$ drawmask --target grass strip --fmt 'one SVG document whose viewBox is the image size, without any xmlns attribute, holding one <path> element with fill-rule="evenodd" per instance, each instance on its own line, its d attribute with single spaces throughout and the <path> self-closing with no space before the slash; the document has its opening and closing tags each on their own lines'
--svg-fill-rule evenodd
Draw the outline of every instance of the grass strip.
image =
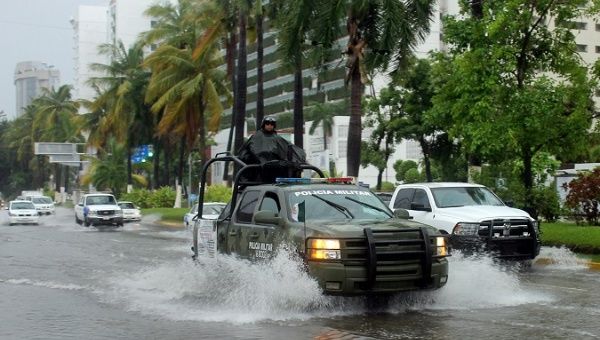
<svg viewBox="0 0 600 340">
<path fill-rule="evenodd" d="M 578 225 L 566 222 L 560 222 L 552 223 L 544 222 L 541 224 L 542 240 L 542 244 L 546 246 L 561 246 L 563 245 L 575 252 L 590 254 L 600 254 L 600 227 L 596 226 Z"/>
<path fill-rule="evenodd" d="M 189 210 L 189 208 L 150 208 L 146 209 L 142 209 L 142 215 L 151 215 L 155 214 L 161 216 L 161 220 L 173 222 L 179 222 L 183 223 L 183 217 Z"/>
</svg>

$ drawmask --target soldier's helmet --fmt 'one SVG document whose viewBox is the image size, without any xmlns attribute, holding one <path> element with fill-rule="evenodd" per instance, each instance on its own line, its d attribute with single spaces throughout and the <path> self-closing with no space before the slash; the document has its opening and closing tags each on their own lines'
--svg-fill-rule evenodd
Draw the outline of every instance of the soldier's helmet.
<svg viewBox="0 0 600 340">
<path fill-rule="evenodd" d="M 261 124 L 261 128 L 264 128 L 267 123 L 268 123 L 274 126 L 275 129 L 276 127 L 276 119 L 272 116 L 268 116 L 264 117 Z"/>
</svg>

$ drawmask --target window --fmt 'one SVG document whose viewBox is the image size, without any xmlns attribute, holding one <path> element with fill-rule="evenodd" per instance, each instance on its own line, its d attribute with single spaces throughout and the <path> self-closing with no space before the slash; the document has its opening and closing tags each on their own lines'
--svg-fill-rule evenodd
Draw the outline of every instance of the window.
<svg viewBox="0 0 600 340">
<path fill-rule="evenodd" d="M 577 52 L 587 52 L 587 45 L 578 44 L 576 45 L 577 47 Z"/>
<path fill-rule="evenodd" d="M 572 24 L 574 25 L 575 29 L 580 30 L 586 30 L 587 28 L 587 23 L 583 22 L 573 22 Z"/>
<path fill-rule="evenodd" d="M 409 189 L 400 189 L 397 194 L 394 203 L 394 209 L 400 208 L 403 209 L 410 209 L 411 201 L 415 191 L 415 189 L 407 188 Z"/>
<path fill-rule="evenodd" d="M 280 210 L 280 206 L 278 198 L 276 194 L 272 192 L 267 192 L 264 197 L 259 209 L 260 211 L 264 210 L 271 211 L 277 214 L 279 214 Z"/>
<path fill-rule="evenodd" d="M 255 208 L 258 202 L 259 192 L 257 191 L 250 191 L 245 193 L 241 201 L 238 209 L 236 215 L 238 222 L 251 223 Z"/>
<path fill-rule="evenodd" d="M 595 51 L 596 53 L 600 53 L 600 46 L 595 46 Z"/>
<path fill-rule="evenodd" d="M 596 23 L 595 26 L 596 31 L 600 31 L 600 24 Z"/>
<path fill-rule="evenodd" d="M 157 26 L 158 22 L 159 21 L 154 20 L 151 20 L 150 23 L 151 28 L 155 28 Z"/>
<path fill-rule="evenodd" d="M 424 190 L 420 189 L 416 189 L 418 190 L 415 190 L 414 198 L 412 203 L 419 207 L 430 209 L 431 208 L 427 194 Z"/>
</svg>

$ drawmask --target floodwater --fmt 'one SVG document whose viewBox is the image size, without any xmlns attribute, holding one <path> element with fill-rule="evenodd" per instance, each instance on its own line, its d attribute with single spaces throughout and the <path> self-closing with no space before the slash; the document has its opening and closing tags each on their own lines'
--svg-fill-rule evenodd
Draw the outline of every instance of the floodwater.
<svg viewBox="0 0 600 340">
<path fill-rule="evenodd" d="M 282 339 L 559 339 L 595 339 L 600 337 L 600 295 L 596 291 L 600 285 L 600 272 L 591 271 L 566 249 L 543 248 L 540 257 L 551 261 L 535 262 L 530 266 L 501 265 L 486 257 L 472 258 L 456 253 L 450 258 L 449 284 L 437 291 L 399 295 L 387 301 L 387 306 L 369 310 L 364 299 L 323 296 L 315 281 L 305 274 L 299 261 L 283 251 L 269 263 L 252 263 L 229 257 L 194 264 L 190 258 L 190 232 L 180 228 L 165 228 L 152 223 L 153 216 L 146 217 L 142 223 L 126 224 L 124 228 L 99 230 L 76 225 L 72 209 L 57 208 L 57 215 L 42 217 L 40 226 L 8 226 L 6 211 L 0 212 L 0 339 Z"/>
</svg>

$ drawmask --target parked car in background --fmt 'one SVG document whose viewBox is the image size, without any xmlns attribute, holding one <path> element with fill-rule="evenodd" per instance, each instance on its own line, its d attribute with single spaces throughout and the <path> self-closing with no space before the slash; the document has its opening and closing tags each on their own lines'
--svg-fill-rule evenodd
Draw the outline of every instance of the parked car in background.
<svg viewBox="0 0 600 340">
<path fill-rule="evenodd" d="M 207 202 L 203 204 L 203 219 L 214 219 L 216 220 L 226 205 L 226 203 L 218 202 Z M 193 218 L 197 215 L 198 211 L 198 205 L 196 202 L 189 212 L 184 215 L 183 223 L 186 227 L 190 227 L 194 225 Z"/>
<path fill-rule="evenodd" d="M 31 201 L 23 200 L 15 200 L 10 202 L 6 208 L 8 211 L 9 221 L 9 225 L 20 224 L 39 224 L 39 214 L 34 205 Z"/>
<path fill-rule="evenodd" d="M 381 199 L 384 204 L 389 206 L 393 193 L 391 192 L 375 192 L 375 195 Z"/>
<path fill-rule="evenodd" d="M 141 211 L 139 207 L 135 206 L 133 202 L 125 201 L 120 201 L 119 200 L 118 205 L 121 209 L 123 213 L 123 220 L 124 222 L 133 221 L 141 221 Z"/>
<path fill-rule="evenodd" d="M 525 211 L 507 206 L 490 190 L 483 185 L 468 183 L 417 183 L 400 185 L 396 189 L 389 206 L 392 210 L 398 209 L 405 210 L 415 221 L 430 225 L 445 231 L 450 234 L 450 243 L 453 248 L 460 249 L 470 252 L 476 252 L 481 250 L 490 251 L 499 258 L 517 260 L 533 259 L 539 254 L 541 242 L 538 223 Z"/>
<path fill-rule="evenodd" d="M 46 196 L 28 196 L 27 199 L 33 203 L 37 210 L 40 215 L 49 214 L 54 214 L 55 212 L 55 206 L 54 202 L 50 197 Z"/>
<path fill-rule="evenodd" d="M 110 225 L 123 226 L 123 213 L 121 209 L 117 204 L 117 201 L 112 194 L 96 193 L 83 195 L 78 203 L 75 207 L 75 217 L 76 223 L 80 224 L 83 223 L 87 227 L 91 225 Z"/>
</svg>

